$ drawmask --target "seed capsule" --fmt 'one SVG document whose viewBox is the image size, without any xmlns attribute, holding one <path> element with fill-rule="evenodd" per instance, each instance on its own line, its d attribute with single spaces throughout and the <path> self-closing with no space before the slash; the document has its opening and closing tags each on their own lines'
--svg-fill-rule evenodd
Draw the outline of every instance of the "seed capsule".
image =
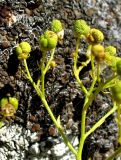
<svg viewBox="0 0 121 160">
<path fill-rule="evenodd" d="M 104 36 L 102 32 L 99 30 L 94 28 L 90 30 L 90 32 L 87 37 L 87 41 L 92 44 L 95 44 L 100 43 L 104 40 Z"/>
<path fill-rule="evenodd" d="M 52 31 L 47 31 L 42 35 L 40 36 L 39 41 L 40 45 L 40 49 L 43 51 L 48 51 L 54 49 L 56 47 L 58 38 L 56 33 L 55 33 Z"/>
<path fill-rule="evenodd" d="M 17 99 L 13 97 L 8 97 L 10 98 L 2 98 L 0 102 L 0 112 L 2 116 L 3 114 L 4 118 L 10 117 L 13 117 L 16 112 L 16 111 L 18 107 L 18 100 Z"/>
<path fill-rule="evenodd" d="M 98 44 L 97 45 L 93 45 L 91 51 L 97 61 L 100 62 L 104 60 L 105 59 L 105 55 L 104 48 L 102 45 Z"/>
</svg>

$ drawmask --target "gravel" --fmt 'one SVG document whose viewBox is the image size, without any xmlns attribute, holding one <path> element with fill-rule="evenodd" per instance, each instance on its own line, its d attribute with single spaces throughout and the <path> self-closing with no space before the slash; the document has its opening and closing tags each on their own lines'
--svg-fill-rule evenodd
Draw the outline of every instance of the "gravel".
<svg viewBox="0 0 121 160">
<path fill-rule="evenodd" d="M 33 133 L 29 130 L 24 129 L 21 125 L 16 124 L 12 124 L 14 125 L 2 127 L 0 130 L 0 159 L 9 160 L 15 159 L 16 160 L 23 160 L 21 159 L 31 160 L 35 159 L 48 160 L 52 158 L 52 159 L 65 160 L 69 159 L 72 160 L 74 159 L 74 155 L 71 154 L 68 149 L 62 141 L 62 139 L 60 138 L 56 138 L 48 137 L 46 141 L 38 141 L 40 140 L 39 135 L 40 137 L 39 133 Z M 71 137 L 73 136 L 69 134 L 72 132 L 68 131 L 67 135 L 68 135 L 71 141 L 76 148 L 78 143 L 78 138 L 76 137 Z"/>
</svg>

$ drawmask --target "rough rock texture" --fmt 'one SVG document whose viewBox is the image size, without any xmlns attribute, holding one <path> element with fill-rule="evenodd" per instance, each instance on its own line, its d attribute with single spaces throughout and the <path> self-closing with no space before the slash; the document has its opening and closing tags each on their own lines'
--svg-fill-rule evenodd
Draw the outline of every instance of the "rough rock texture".
<svg viewBox="0 0 121 160">
<path fill-rule="evenodd" d="M 25 78 L 22 73 L 23 65 L 17 59 L 14 52 L 14 49 L 17 44 L 23 40 L 31 43 L 32 49 L 31 56 L 28 60 L 30 70 L 33 77 L 36 80 L 38 76 L 37 61 L 41 58 L 41 54 L 39 50 L 38 38 L 49 26 L 52 19 L 56 18 L 61 20 L 65 29 L 65 33 L 64 40 L 58 44 L 55 56 L 55 60 L 57 64 L 57 67 L 49 72 L 46 77 L 46 92 L 48 101 L 52 109 L 56 116 L 61 115 L 62 122 L 72 135 L 77 138 L 79 136 L 78 125 L 80 120 L 81 108 L 83 101 L 83 95 L 75 82 L 72 71 L 72 58 L 71 56 L 74 49 L 75 41 L 72 30 L 74 20 L 80 18 L 86 20 L 88 24 L 93 27 L 101 29 L 104 33 L 105 37 L 104 45 L 112 44 L 118 49 L 117 54 L 120 55 L 121 47 L 121 12 L 120 14 L 121 6 L 121 2 L 118 0 L 113 1 L 113 0 L 66 0 L 61 1 L 59 0 L 20 0 L 22 1 L 14 0 L 2 0 L 0 3 L 0 99 L 5 96 L 8 95 L 14 96 L 19 99 L 19 108 L 16 114 L 16 117 L 13 123 L 8 127 L 0 128 L 0 160 L 11 159 L 16 156 L 16 160 L 31 159 L 41 160 L 44 159 L 52 159 L 63 160 L 70 159 L 66 153 L 66 148 L 60 155 L 51 146 L 57 145 L 61 141 L 59 138 L 58 133 L 53 137 L 53 125 L 51 120 L 45 109 L 43 107 L 32 86 Z M 106 121 L 98 130 L 88 138 L 85 144 L 85 148 L 83 158 L 85 160 L 91 156 L 95 160 L 104 160 L 108 154 L 112 153 L 117 144 L 116 140 L 117 134 L 117 126 L 113 115 L 106 120 Z M 87 130 L 110 108 L 111 103 L 109 98 L 101 94 L 96 100 L 93 106 L 89 111 L 87 121 Z M 82 78 L 86 75 L 83 71 Z M 65 147 L 62 144 L 61 148 Z M 74 160 L 73 155 L 71 160 Z M 79 50 L 83 52 L 85 50 Z M 90 68 L 86 68 L 86 71 Z M 84 79 L 84 80 L 86 84 L 86 79 Z"/>
</svg>

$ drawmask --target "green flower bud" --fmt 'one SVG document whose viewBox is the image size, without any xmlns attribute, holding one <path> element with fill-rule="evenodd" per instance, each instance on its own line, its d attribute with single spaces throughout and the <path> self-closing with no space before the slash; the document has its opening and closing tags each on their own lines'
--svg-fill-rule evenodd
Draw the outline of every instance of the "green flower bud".
<svg viewBox="0 0 121 160">
<path fill-rule="evenodd" d="M 4 106 L 8 103 L 8 99 L 6 98 L 2 98 L 0 102 L 0 107 Z"/>
<path fill-rule="evenodd" d="M 31 51 L 31 47 L 29 43 L 27 42 L 22 42 L 16 47 L 16 52 L 19 60 L 20 59 L 27 59 L 28 58 L 29 54 Z"/>
<path fill-rule="evenodd" d="M 104 60 L 105 59 L 105 55 L 104 48 L 102 45 L 98 44 L 94 45 L 93 45 L 91 49 L 91 51 L 97 61 L 100 62 Z"/>
<path fill-rule="evenodd" d="M 54 19 L 51 24 L 51 30 L 56 33 L 57 33 L 63 30 L 62 24 L 61 24 L 60 20 Z"/>
<path fill-rule="evenodd" d="M 114 56 L 110 55 L 107 51 L 106 53 L 105 56 L 106 54 L 105 58 L 107 65 L 110 65 L 108 66 L 112 68 L 111 69 L 115 72 L 117 72 L 117 62 L 120 61 L 121 61 L 121 58 L 119 57 Z"/>
<path fill-rule="evenodd" d="M 87 37 L 88 42 L 92 44 L 95 44 L 100 43 L 104 40 L 104 36 L 102 32 L 100 30 L 93 28 L 95 29 L 91 29 L 89 35 Z"/>
<path fill-rule="evenodd" d="M 74 24 L 74 32 L 76 37 L 81 37 L 82 35 L 87 36 L 88 35 L 90 31 L 90 27 L 87 25 L 85 21 L 80 19 L 81 20 L 76 20 Z"/>
<path fill-rule="evenodd" d="M 121 103 L 121 81 L 118 81 L 116 84 L 116 85 L 111 88 L 112 94 L 112 95 L 114 99 L 117 103 Z"/>
<path fill-rule="evenodd" d="M 2 100 L 0 102 L 0 111 L 1 115 L 5 116 L 4 117 L 4 118 L 9 117 L 13 117 L 16 112 L 16 111 L 18 107 L 18 100 L 17 99 L 13 97 L 9 97 L 8 99 L 6 98 L 2 98 Z"/>
<path fill-rule="evenodd" d="M 39 41 L 40 45 L 40 49 L 43 51 L 48 51 L 54 49 L 56 47 L 58 38 L 56 33 L 55 33 L 51 31 L 47 31 L 42 35 L 40 36 Z"/>
<path fill-rule="evenodd" d="M 111 55 L 115 55 L 116 53 L 116 48 L 112 46 L 109 46 L 105 48 L 105 52 L 109 53 Z"/>
<path fill-rule="evenodd" d="M 9 97 L 9 103 L 13 105 L 17 111 L 18 108 L 18 100 L 14 97 Z"/>
</svg>

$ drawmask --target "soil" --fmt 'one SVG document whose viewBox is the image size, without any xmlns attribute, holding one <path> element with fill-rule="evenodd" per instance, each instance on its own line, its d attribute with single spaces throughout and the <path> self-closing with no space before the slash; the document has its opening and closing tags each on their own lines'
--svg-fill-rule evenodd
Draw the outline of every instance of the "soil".
<svg viewBox="0 0 121 160">
<path fill-rule="evenodd" d="M 0 99 L 5 96 L 15 96 L 19 101 L 19 107 L 14 120 L 10 126 L 15 125 L 19 125 L 25 132 L 28 130 L 32 133 L 37 133 L 38 139 L 33 142 L 29 141 L 28 147 L 22 159 L 31 159 L 31 153 L 29 150 L 33 144 L 39 144 L 40 142 L 44 142 L 48 143 L 48 137 L 53 137 L 53 139 L 60 138 L 48 114 L 42 104 L 36 93 L 31 85 L 26 79 L 22 73 L 24 68 L 22 62 L 17 59 L 15 52 L 15 46 L 22 41 L 29 41 L 32 47 L 32 51 L 27 61 L 30 69 L 31 74 L 35 81 L 36 81 L 40 73 L 38 69 L 38 63 L 41 58 L 41 54 L 39 47 L 38 38 L 43 32 L 49 28 L 50 24 L 53 19 L 59 19 L 63 24 L 65 32 L 64 39 L 57 46 L 54 59 L 57 64 L 56 68 L 49 70 L 46 76 L 45 88 L 47 100 L 56 117 L 61 116 L 61 120 L 65 128 L 71 131 L 71 135 L 79 137 L 80 119 L 84 96 L 75 80 L 72 70 L 72 66 L 73 62 L 72 58 L 72 54 L 75 48 L 75 39 L 73 33 L 73 22 L 77 19 L 83 19 L 90 25 L 101 30 L 105 36 L 104 45 L 114 45 L 117 49 L 117 55 L 120 56 L 121 48 L 121 12 L 120 14 L 121 6 L 121 2 L 118 0 L 106 0 L 102 1 L 98 0 L 54 0 L 21 0 L 20 2 L 16 0 L 2 0 L 0 3 Z M 90 156 L 94 160 L 105 160 L 107 156 L 111 154 L 117 146 L 117 127 L 114 114 L 107 119 L 103 125 L 99 128 L 86 140 L 83 155 L 83 160 L 87 160 Z M 88 111 L 87 124 L 87 130 L 100 118 L 109 110 L 112 104 L 109 96 L 105 96 L 104 94 L 100 94 Z M 80 74 L 81 78 L 84 78 L 83 82 L 88 86 L 90 82 L 87 83 L 88 79 L 88 71 L 91 69 L 89 64 Z M 85 60 L 84 52 L 86 47 L 85 42 L 82 42 L 82 47 L 85 48 L 81 50 L 83 54 L 80 53 L 79 62 Z M 39 154 L 35 154 L 33 159 L 42 159 Z M 51 155 L 49 159 L 55 159 L 59 160 L 60 159 Z M 0 143 L 5 145 L 4 140 L 0 139 Z M 50 146 L 54 145 L 52 140 Z M 0 159 L 2 160 L 2 154 L 0 154 Z M 45 145 L 49 147 L 49 144 Z"/>
</svg>

